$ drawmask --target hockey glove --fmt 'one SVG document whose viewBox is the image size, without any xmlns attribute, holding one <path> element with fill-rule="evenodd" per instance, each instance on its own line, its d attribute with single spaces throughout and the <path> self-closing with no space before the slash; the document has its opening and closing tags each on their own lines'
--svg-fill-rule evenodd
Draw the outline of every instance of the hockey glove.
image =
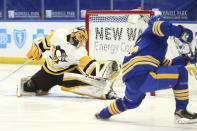
<svg viewBox="0 0 197 131">
<path fill-rule="evenodd" d="M 194 64 L 197 63 L 197 52 L 195 52 L 194 56 L 190 56 L 190 58 L 188 55 L 189 61 L 192 63 L 190 64 Z"/>
<path fill-rule="evenodd" d="M 193 38 L 193 32 L 189 29 L 188 29 L 181 25 L 177 25 L 181 28 L 181 35 L 179 37 L 180 41 L 186 44 L 188 44 L 192 42 Z"/>
<path fill-rule="evenodd" d="M 40 43 L 41 45 L 42 39 L 43 38 L 35 38 L 37 39 L 33 40 L 32 47 L 31 48 L 26 55 L 30 60 L 33 56 L 33 59 L 38 61 L 39 60 L 42 58 L 42 52 L 39 46 Z"/>
</svg>

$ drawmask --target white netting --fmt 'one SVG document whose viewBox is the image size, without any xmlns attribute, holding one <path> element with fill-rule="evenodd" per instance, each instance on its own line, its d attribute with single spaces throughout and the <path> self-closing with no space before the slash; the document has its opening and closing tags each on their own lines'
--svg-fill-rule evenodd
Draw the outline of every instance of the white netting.
<svg viewBox="0 0 197 131">
<path fill-rule="evenodd" d="M 128 22 L 128 17 L 129 15 L 128 14 L 120 15 L 111 15 L 107 14 L 105 15 L 90 15 L 89 18 L 89 22 L 106 22 L 104 23 L 109 22 L 113 22 L 117 23 L 120 22 L 124 23 Z"/>
</svg>

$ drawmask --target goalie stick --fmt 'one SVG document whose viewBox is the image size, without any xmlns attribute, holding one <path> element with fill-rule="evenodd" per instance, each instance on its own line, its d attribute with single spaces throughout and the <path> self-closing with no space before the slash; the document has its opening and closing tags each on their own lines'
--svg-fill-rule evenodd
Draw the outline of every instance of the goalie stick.
<svg viewBox="0 0 197 131">
<path fill-rule="evenodd" d="M 173 37 L 173 38 L 175 45 L 175 46 L 178 51 L 179 55 L 183 55 L 184 53 L 183 54 L 184 45 L 185 44 L 181 43 L 180 42 L 177 38 Z M 193 52 L 191 47 L 191 43 L 187 43 L 189 49 L 189 53 L 192 55 L 189 57 L 194 58 L 195 56 L 194 52 Z M 197 73 L 197 67 L 196 63 L 192 64 L 194 65 L 196 73 Z M 197 50 L 195 46 L 195 48 L 195 53 Z M 197 80 L 197 76 L 195 76 L 196 81 Z"/>
<path fill-rule="evenodd" d="M 83 69 L 79 66 L 78 65 L 78 70 L 85 76 L 88 78 L 94 79 L 97 80 L 107 80 L 105 78 L 94 76 L 89 75 L 83 71 Z"/>
<path fill-rule="evenodd" d="M 81 67 L 78 66 L 79 71 L 85 76 L 88 78 L 96 80 L 101 80 L 108 81 L 108 84 L 110 81 L 109 91 L 114 91 L 113 87 L 116 80 L 116 78 L 115 78 L 112 80 L 108 80 L 104 78 L 100 77 L 94 76 L 89 75 L 84 72 L 82 68 L 81 70 Z M 96 66 L 98 66 L 97 64 Z M 97 73 L 98 73 L 98 72 L 97 71 Z"/>
<path fill-rule="evenodd" d="M 195 58 L 195 56 L 194 52 L 193 52 L 191 47 L 191 43 L 188 43 L 189 50 L 191 54 L 191 58 Z M 197 67 L 196 63 L 192 64 L 194 65 L 196 73 L 197 73 Z M 197 81 L 197 76 L 195 76 L 195 77 Z M 196 46 L 195 48 L 195 53 L 196 51 Z"/>
<path fill-rule="evenodd" d="M 0 80 L 0 82 L 4 81 L 5 80 L 15 73 L 23 67 L 33 60 L 33 58 L 32 58 L 27 61 L 22 65 L 12 72 Z"/>
</svg>

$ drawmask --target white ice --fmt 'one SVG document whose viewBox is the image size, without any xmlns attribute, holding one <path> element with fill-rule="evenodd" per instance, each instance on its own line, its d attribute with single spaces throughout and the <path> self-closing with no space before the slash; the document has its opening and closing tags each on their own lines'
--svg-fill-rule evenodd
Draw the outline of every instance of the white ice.
<svg viewBox="0 0 197 131">
<path fill-rule="evenodd" d="M 40 66 L 32 66 L 28 65 L 23 68 L 5 80 L 0 82 L 0 131 L 197 131 L 197 124 L 186 124 L 182 125 L 174 123 L 174 118 L 173 114 L 175 109 L 175 104 L 173 96 L 171 95 L 160 94 L 154 97 L 147 94 L 147 96 L 141 105 L 136 109 L 130 110 L 123 113 L 119 115 L 113 116 L 110 120 L 104 121 L 99 120 L 95 119 L 94 114 L 110 104 L 113 101 L 109 100 L 100 100 L 76 95 L 69 93 L 61 92 L 57 86 L 51 91 L 49 96 L 43 96 L 21 97 L 19 98 L 15 96 L 17 82 L 20 78 L 20 77 L 32 75 L 38 70 L 40 69 Z M 18 68 L 21 65 L 10 65 L 2 64 L 0 67 L 0 80 L 6 76 L 11 72 Z M 194 94 L 190 96 L 190 103 L 188 108 L 189 110 L 197 112 L 197 95 Z"/>
</svg>

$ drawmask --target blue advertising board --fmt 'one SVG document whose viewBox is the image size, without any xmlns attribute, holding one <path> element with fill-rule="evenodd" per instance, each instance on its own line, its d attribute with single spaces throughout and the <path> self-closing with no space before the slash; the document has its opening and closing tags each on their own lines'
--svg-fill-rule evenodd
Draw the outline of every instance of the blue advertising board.
<svg viewBox="0 0 197 131">
<path fill-rule="evenodd" d="M 187 21 L 197 21 L 197 0 L 0 0 L 0 19 L 4 19 L 13 20 L 22 19 L 27 20 L 31 19 L 35 20 L 44 19 L 65 20 L 69 19 L 74 20 L 84 19 L 86 11 L 93 10 L 131 10 L 136 9 L 141 6 L 142 6 L 144 10 L 150 10 L 155 9 L 161 11 L 164 18 L 168 20 Z M 6 2 L 6 8 L 4 6 Z M 4 14 L 8 14 L 5 17 Z"/>
<path fill-rule="evenodd" d="M 36 19 L 41 19 L 41 0 L 7 0 L 7 19 L 33 19 L 38 20 Z"/>
<path fill-rule="evenodd" d="M 197 14 L 196 16 L 197 10 L 197 0 L 144 0 L 144 9 L 148 10 L 155 9 L 159 9 L 162 13 L 162 15 L 165 19 L 170 20 L 188 21 L 188 20 L 192 21 L 196 21 L 197 19 Z"/>
<path fill-rule="evenodd" d="M 77 17 L 77 0 L 45 0 L 45 6 L 44 4 L 45 10 L 45 15 L 46 13 L 45 18 L 48 19 L 76 19 Z"/>
<path fill-rule="evenodd" d="M 0 19 L 3 19 L 3 11 L 4 7 L 3 9 L 4 1 L 2 0 L 0 0 Z"/>
</svg>

